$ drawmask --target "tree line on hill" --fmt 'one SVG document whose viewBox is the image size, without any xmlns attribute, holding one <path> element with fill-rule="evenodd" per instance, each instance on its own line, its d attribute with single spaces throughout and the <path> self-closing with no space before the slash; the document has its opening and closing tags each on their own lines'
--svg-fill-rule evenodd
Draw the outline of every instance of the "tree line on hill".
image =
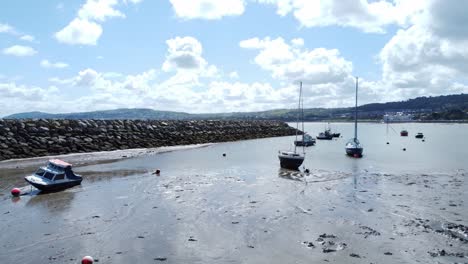
<svg viewBox="0 0 468 264">
<path fill-rule="evenodd" d="M 4 117 L 4 119 L 32 119 L 36 118 L 53 119 L 121 119 L 176 120 L 227 119 L 254 120 L 278 120 L 291 122 L 297 120 L 298 114 L 298 109 L 278 109 L 265 111 L 253 112 L 215 113 L 196 114 L 168 111 L 161 111 L 150 109 L 118 109 L 112 110 L 74 113 L 54 114 L 39 112 L 31 112 L 14 114 Z M 399 112 L 410 113 L 418 120 L 468 120 L 468 94 L 461 94 L 457 95 L 452 95 L 429 97 L 420 97 L 398 102 L 376 103 L 363 105 L 358 107 L 359 115 L 359 119 L 368 120 L 381 120 L 385 113 Z M 314 108 L 304 109 L 304 121 L 320 121 L 324 120 L 347 121 L 353 120 L 354 116 L 354 107 L 347 108 Z"/>
</svg>

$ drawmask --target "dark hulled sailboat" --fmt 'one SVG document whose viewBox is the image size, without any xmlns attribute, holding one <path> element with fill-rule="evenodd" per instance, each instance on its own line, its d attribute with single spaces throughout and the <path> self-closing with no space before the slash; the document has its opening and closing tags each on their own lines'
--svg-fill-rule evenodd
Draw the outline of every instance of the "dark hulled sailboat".
<svg viewBox="0 0 468 264">
<path fill-rule="evenodd" d="M 350 139 L 347 143 L 345 148 L 346 152 L 347 155 L 355 157 L 362 157 L 363 149 L 363 148 L 359 141 L 357 137 L 357 125 L 358 111 L 357 107 L 358 97 L 358 77 L 356 77 L 356 81 L 355 110 L 355 119 L 354 134 L 354 138 Z"/>
<path fill-rule="evenodd" d="M 280 161 L 280 164 L 281 168 L 289 169 L 294 170 L 298 170 L 299 168 L 302 164 L 305 158 L 304 145 L 303 148 L 303 153 L 301 153 L 297 152 L 297 146 L 295 143 L 294 150 L 295 151 L 279 151 L 278 157 Z M 300 82 L 299 100 L 298 109 L 298 114 L 296 128 L 296 141 L 298 141 L 299 118 L 300 118 L 302 112 L 301 113 L 302 95 L 302 82 Z M 302 123 L 303 121 L 303 117 L 302 118 Z"/>
</svg>

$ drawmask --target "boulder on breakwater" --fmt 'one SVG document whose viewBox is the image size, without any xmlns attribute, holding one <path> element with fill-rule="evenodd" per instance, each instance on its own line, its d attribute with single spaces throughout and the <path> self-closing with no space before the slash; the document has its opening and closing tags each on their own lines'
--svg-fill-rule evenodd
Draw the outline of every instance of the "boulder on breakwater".
<svg viewBox="0 0 468 264">
<path fill-rule="evenodd" d="M 186 121 L 127 120 L 78 120 L 32 119 L 0 119 L 0 160 L 64 154 L 137 148 L 150 148 L 166 146 L 196 144 L 250 139 L 281 136 L 294 135 L 297 131 L 283 122 L 275 121 L 234 121 L 212 120 Z"/>
</svg>

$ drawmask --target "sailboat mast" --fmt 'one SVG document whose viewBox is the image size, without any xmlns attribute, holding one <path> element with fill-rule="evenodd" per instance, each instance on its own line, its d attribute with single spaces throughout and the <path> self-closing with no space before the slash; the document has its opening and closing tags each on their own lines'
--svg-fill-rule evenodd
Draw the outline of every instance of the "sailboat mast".
<svg viewBox="0 0 468 264">
<path fill-rule="evenodd" d="M 300 111 L 301 107 L 302 88 L 302 82 L 300 82 L 300 90 L 298 104 L 297 120 L 296 125 L 296 139 L 295 139 L 297 142 L 299 126 L 299 121 L 301 113 Z M 297 148 L 296 144 L 293 145 L 295 145 L 294 150 L 295 154 Z"/>
<path fill-rule="evenodd" d="M 301 93 L 300 91 L 301 97 L 301 110 L 302 116 L 301 114 L 302 128 L 302 133 L 303 131 L 302 138 L 302 144 L 303 152 L 305 155 L 305 137 L 304 120 L 304 108 L 302 92 L 302 82 L 300 82 L 300 87 Z"/>
<path fill-rule="evenodd" d="M 357 139 L 357 127 L 358 111 L 357 105 L 358 101 L 358 77 L 356 77 L 356 89 L 355 94 L 356 92 L 355 99 L 355 133 L 354 138 Z"/>
</svg>

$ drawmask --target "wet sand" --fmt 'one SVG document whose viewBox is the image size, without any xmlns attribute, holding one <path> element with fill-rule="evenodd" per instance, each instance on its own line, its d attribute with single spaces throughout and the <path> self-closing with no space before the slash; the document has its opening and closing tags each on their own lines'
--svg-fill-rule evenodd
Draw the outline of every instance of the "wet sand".
<svg viewBox="0 0 468 264">
<path fill-rule="evenodd" d="M 158 154 L 148 151 L 101 153 L 96 156 L 66 156 L 67 160 L 77 164 L 75 171 L 85 176 L 82 185 L 57 193 L 39 194 L 35 191 L 14 199 L 8 194 L 10 187 L 24 185 L 22 177 L 44 162 L 44 158 L 31 160 L 0 163 L 1 192 L 0 197 L 0 258 L 2 263 L 78 263 L 82 256 L 91 255 L 103 263 L 468 263 L 468 246 L 467 171 L 459 170 L 443 173 L 383 173 L 357 167 L 349 171 L 311 169 L 309 174 L 279 169 L 275 155 L 260 164 L 250 156 L 232 149 L 239 148 L 239 143 L 225 143 Z M 160 177 L 151 173 L 156 167 L 162 170 Z"/>
</svg>

